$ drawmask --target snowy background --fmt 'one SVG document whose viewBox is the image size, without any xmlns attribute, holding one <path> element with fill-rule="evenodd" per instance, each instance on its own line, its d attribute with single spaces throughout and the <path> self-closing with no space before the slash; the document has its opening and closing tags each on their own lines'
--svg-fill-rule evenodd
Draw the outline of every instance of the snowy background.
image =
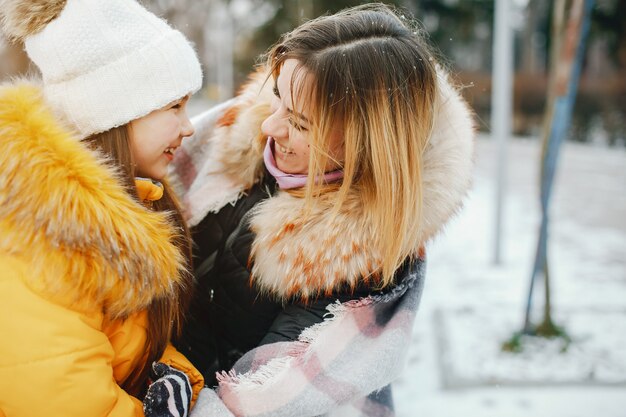
<svg viewBox="0 0 626 417">
<path fill-rule="evenodd" d="M 567 142 L 561 150 L 552 200 L 548 252 L 552 285 L 553 312 L 556 323 L 565 327 L 573 340 L 566 352 L 562 354 L 560 341 L 535 343 L 521 354 L 503 353 L 499 346 L 522 326 L 532 264 L 536 247 L 540 215 L 538 197 L 540 142 L 535 139 L 515 139 L 508 144 L 507 191 L 504 215 L 503 262 L 499 267 L 493 264 L 496 158 L 496 143 L 483 136 L 477 142 L 474 185 L 463 211 L 429 248 L 427 280 L 410 347 L 406 369 L 393 388 L 399 417 L 491 417 L 587 417 L 591 416 L 626 417 L 626 151 Z M 541 307 L 543 297 L 539 290 L 535 298 L 536 307 Z"/>
</svg>

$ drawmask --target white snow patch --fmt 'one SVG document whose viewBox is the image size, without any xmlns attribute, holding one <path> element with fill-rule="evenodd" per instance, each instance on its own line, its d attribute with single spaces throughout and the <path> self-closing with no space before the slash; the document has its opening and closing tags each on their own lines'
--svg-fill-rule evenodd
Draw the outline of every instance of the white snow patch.
<svg viewBox="0 0 626 417">
<path fill-rule="evenodd" d="M 574 340 L 568 351 L 561 356 L 558 344 L 547 342 L 532 345 L 524 354 L 517 357 L 501 352 L 498 346 L 522 326 L 531 270 L 536 248 L 540 216 L 539 195 L 539 165 L 541 148 L 539 140 L 513 140 L 509 143 L 507 185 L 503 228 L 502 265 L 493 265 L 496 145 L 484 136 L 477 141 L 475 180 L 464 210 L 429 247 L 425 289 L 415 326 L 406 369 L 394 386 L 397 417 L 474 417 L 587 417 L 591 415 L 626 417 L 626 388 L 609 384 L 624 381 L 626 362 L 626 154 L 623 149 L 612 149 L 566 143 L 561 150 L 550 209 L 548 256 L 551 274 L 553 311 L 556 324 L 564 326 Z M 541 311 L 543 284 L 538 281 L 533 316 L 538 317 Z M 461 389 L 447 389 L 444 384 L 455 377 L 468 383 Z M 447 354 L 436 341 L 438 332 L 451 342 Z M 446 359 L 452 362 L 446 374 L 441 371 Z M 443 329 L 436 319 L 437 311 L 442 312 Z M 487 380 L 496 385 L 485 386 Z"/>
</svg>

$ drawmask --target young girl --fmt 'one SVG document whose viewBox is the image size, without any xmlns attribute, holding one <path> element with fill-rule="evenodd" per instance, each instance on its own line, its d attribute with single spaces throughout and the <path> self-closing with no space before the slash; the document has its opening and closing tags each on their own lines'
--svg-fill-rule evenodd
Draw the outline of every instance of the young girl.
<svg viewBox="0 0 626 417">
<path fill-rule="evenodd" d="M 201 70 L 193 48 L 181 34 L 131 0 L 73 0 L 41 1 L 2 1 L 2 27 L 10 37 L 24 42 L 26 51 L 42 72 L 43 82 L 20 81 L 0 86 L 0 303 L 3 312 L 0 316 L 0 416 L 143 416 L 142 398 L 146 397 L 146 411 L 159 414 L 172 405 L 152 406 L 150 401 L 169 388 L 177 392 L 177 415 L 187 415 L 189 404 L 204 384 L 201 374 L 167 342 L 179 331 L 191 284 L 189 239 L 177 203 L 164 180 L 167 168 L 182 140 L 194 132 L 184 109 L 189 95 L 201 87 Z"/>
<path fill-rule="evenodd" d="M 197 245 L 197 283 L 189 321 L 177 346 L 201 370 L 210 386 L 217 370 L 218 391 L 203 390 L 192 416 L 234 415 L 245 416 L 392 415 L 390 383 L 402 371 L 424 278 L 425 246 L 460 207 L 469 185 L 474 132 L 470 111 L 434 60 L 421 35 L 404 19 L 383 6 L 364 6 L 308 22 L 287 35 L 270 50 L 267 65 L 226 109 L 221 108 L 215 130 L 210 132 L 214 111 L 197 120 L 197 133 L 176 157 L 174 168 Z"/>
</svg>

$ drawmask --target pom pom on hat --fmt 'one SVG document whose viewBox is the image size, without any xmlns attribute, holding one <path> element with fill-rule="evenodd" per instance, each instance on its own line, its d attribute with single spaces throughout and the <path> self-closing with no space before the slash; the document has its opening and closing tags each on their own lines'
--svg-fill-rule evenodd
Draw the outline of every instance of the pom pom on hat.
<svg viewBox="0 0 626 417">
<path fill-rule="evenodd" d="M 3 32 L 10 38 L 17 41 L 22 41 L 28 36 L 33 35 L 41 31 L 48 23 L 56 18 L 61 12 L 65 6 L 67 0 L 0 0 L 0 15 Z"/>
</svg>

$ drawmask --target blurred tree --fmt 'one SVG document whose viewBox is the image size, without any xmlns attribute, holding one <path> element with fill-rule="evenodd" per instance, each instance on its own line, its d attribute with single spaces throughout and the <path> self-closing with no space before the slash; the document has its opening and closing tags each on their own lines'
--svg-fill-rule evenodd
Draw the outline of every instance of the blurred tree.
<svg viewBox="0 0 626 417">
<path fill-rule="evenodd" d="M 273 44 L 278 41 L 281 35 L 293 29 L 308 20 L 327 14 L 335 13 L 345 8 L 367 3 L 372 1 L 344 0 L 252 0 L 255 4 L 270 3 L 275 11 L 274 15 L 260 26 L 253 35 L 248 38 L 248 46 L 243 48 L 246 54 L 236 53 L 236 67 L 244 70 L 238 73 L 237 81 L 241 82 L 255 61 Z M 392 0 L 385 3 L 402 7 L 404 1 L 398 0 Z"/>
<path fill-rule="evenodd" d="M 204 97 L 218 102 L 233 94 L 263 53 L 284 34 L 306 20 L 368 2 L 363 0 L 139 0 L 144 5 L 173 24 L 194 42 L 205 70 Z M 574 127 L 568 138 L 584 141 L 592 140 L 594 126 L 605 131 L 609 143 L 626 143 L 626 79 L 622 76 L 626 63 L 626 0 L 598 0 L 592 12 L 588 54 L 583 62 L 584 72 L 572 122 Z M 461 84 L 471 87 L 462 91 L 477 113 L 479 120 L 489 120 L 492 28 L 494 0 L 382 0 L 405 9 L 420 21 L 435 48 L 441 51 L 440 57 L 450 68 Z M 547 53 L 551 45 L 550 23 L 554 0 L 516 0 L 513 20 L 517 32 L 515 61 L 518 72 L 515 80 L 514 129 L 517 134 L 537 134 L 540 128 L 540 119 L 545 105 L 546 77 L 548 61 Z M 0 79 L 25 73 L 30 67 L 21 45 L 3 46 L 0 39 Z"/>
<path fill-rule="evenodd" d="M 626 1 L 622 0 L 597 0 L 597 4 L 592 13 L 592 24 L 590 36 L 590 41 L 600 39 L 607 40 L 609 55 L 615 64 L 622 68 L 626 68 Z"/>
<path fill-rule="evenodd" d="M 489 70 L 491 63 L 491 30 L 490 26 L 493 18 L 493 0 L 475 0 L 469 1 L 447 0 L 387 0 L 385 4 L 390 4 L 407 10 L 420 21 L 430 36 L 432 43 L 442 51 L 442 57 L 452 57 L 456 60 L 461 60 L 469 65 L 460 65 L 464 68 L 468 66 L 475 70 Z M 256 46 L 253 48 L 257 56 L 278 40 L 281 35 L 307 20 L 326 14 L 331 14 L 348 7 L 369 3 L 370 1 L 338 0 L 256 0 L 256 3 L 272 3 L 275 8 L 275 15 L 261 26 L 252 38 Z M 244 63 L 251 61 L 241 56 L 238 66 L 250 67 Z"/>
<path fill-rule="evenodd" d="M 530 0 L 526 7 L 525 14 L 526 20 L 521 34 L 521 38 L 519 43 L 520 53 L 519 55 L 520 59 L 519 70 L 528 74 L 532 74 L 540 72 L 545 72 L 547 63 L 546 54 L 546 40 L 550 38 L 546 32 L 546 28 L 548 28 L 548 20 L 550 1 L 536 0 Z"/>
<path fill-rule="evenodd" d="M 473 0 L 469 1 L 447 0 L 415 0 L 405 2 L 413 13 L 424 25 L 430 36 L 431 40 L 441 51 L 443 56 L 454 59 L 455 64 L 465 69 L 491 71 L 491 41 L 494 10 L 494 0 Z"/>
</svg>

